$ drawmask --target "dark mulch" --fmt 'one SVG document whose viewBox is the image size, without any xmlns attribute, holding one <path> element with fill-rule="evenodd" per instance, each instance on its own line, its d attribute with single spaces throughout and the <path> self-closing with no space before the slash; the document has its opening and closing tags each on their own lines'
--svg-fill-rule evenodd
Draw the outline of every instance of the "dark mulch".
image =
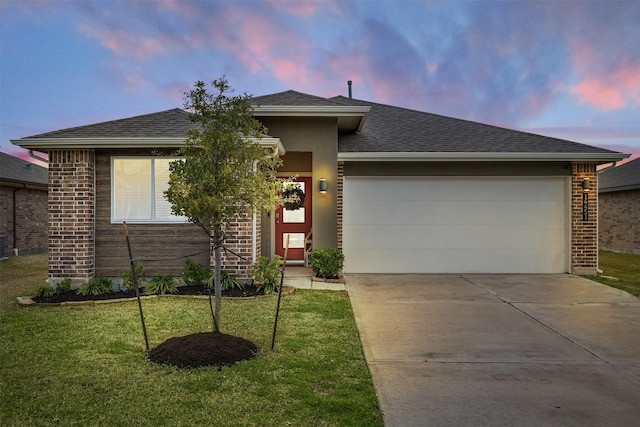
<svg viewBox="0 0 640 427">
<path fill-rule="evenodd" d="M 57 303 L 73 301 L 90 301 L 116 299 L 129 298 L 136 298 L 135 292 L 111 292 L 106 294 L 96 295 L 89 295 L 85 296 L 77 294 L 75 290 L 71 290 L 63 293 L 54 295 L 50 297 L 33 297 L 32 300 L 37 303 Z M 264 295 L 264 289 L 257 289 L 255 286 L 247 285 L 242 289 L 227 289 L 222 292 L 222 297 L 248 297 Z M 179 293 L 173 295 L 208 295 L 208 291 L 206 287 L 200 286 L 182 286 L 177 288 Z M 141 289 L 141 295 L 144 295 L 144 289 Z"/>
<path fill-rule="evenodd" d="M 148 357 L 152 362 L 186 368 L 206 366 L 230 366 L 240 361 L 252 359 L 258 353 L 258 347 L 252 342 L 242 338 L 222 333 L 208 332 L 203 332 L 185 336 L 170 338 L 149 352 Z"/>
</svg>

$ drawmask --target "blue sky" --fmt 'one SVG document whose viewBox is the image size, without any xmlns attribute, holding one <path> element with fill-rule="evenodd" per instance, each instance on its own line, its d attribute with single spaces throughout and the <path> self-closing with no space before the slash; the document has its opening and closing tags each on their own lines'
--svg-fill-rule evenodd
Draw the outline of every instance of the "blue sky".
<svg viewBox="0 0 640 427">
<path fill-rule="evenodd" d="M 184 92 L 198 80 L 210 81 L 225 74 L 235 91 L 263 95 L 290 89 L 321 96 L 347 95 L 347 80 L 353 80 L 353 97 L 562 138 L 620 151 L 640 157 L 640 1 L 240 1 L 144 0 L 132 1 L 0 0 L 0 151 L 24 157 L 27 153 L 11 144 L 10 140 L 58 129 L 132 116 L 183 106 Z"/>
</svg>

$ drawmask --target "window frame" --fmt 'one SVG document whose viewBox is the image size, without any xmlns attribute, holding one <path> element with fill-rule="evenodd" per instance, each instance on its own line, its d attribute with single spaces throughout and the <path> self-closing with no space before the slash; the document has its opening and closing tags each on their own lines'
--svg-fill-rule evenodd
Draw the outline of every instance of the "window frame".
<svg viewBox="0 0 640 427">
<path fill-rule="evenodd" d="M 110 222 L 113 224 L 119 224 L 125 221 L 132 224 L 183 224 L 188 222 L 187 217 L 170 214 L 169 218 L 164 217 L 157 220 L 158 203 L 164 203 L 170 207 L 170 203 L 163 196 L 163 201 L 158 201 L 156 196 L 156 172 L 157 168 L 156 164 L 156 160 L 171 161 L 179 160 L 181 157 L 149 156 L 111 156 L 110 161 L 110 183 L 111 187 L 110 192 Z M 150 183 L 150 199 L 148 209 L 148 218 L 144 219 L 136 219 L 117 217 L 116 182 L 116 172 L 115 163 L 119 160 L 146 160 L 150 162 L 150 173 L 149 177 Z"/>
</svg>

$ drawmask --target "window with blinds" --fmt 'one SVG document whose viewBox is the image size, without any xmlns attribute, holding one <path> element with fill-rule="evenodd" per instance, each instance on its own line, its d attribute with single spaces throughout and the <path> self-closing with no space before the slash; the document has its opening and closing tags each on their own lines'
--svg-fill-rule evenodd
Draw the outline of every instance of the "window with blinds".
<svg viewBox="0 0 640 427">
<path fill-rule="evenodd" d="M 172 215 L 171 210 L 171 205 L 164 197 L 164 191 L 168 189 L 169 181 L 169 163 L 176 158 L 138 157 L 111 157 L 111 186 L 112 190 L 111 199 L 111 222 L 118 222 L 125 221 L 135 223 L 157 223 L 186 222 L 186 217 Z"/>
</svg>

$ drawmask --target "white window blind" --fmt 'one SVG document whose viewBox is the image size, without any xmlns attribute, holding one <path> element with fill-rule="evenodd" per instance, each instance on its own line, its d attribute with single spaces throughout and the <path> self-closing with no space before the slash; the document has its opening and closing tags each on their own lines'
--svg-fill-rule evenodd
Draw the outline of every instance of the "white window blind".
<svg viewBox="0 0 640 427">
<path fill-rule="evenodd" d="M 164 197 L 164 191 L 168 190 L 169 180 L 169 164 L 174 158 L 114 158 L 112 160 L 112 222 L 127 221 L 131 222 L 148 223 L 185 222 L 187 218 L 173 215 L 172 216 L 170 203 Z"/>
</svg>

